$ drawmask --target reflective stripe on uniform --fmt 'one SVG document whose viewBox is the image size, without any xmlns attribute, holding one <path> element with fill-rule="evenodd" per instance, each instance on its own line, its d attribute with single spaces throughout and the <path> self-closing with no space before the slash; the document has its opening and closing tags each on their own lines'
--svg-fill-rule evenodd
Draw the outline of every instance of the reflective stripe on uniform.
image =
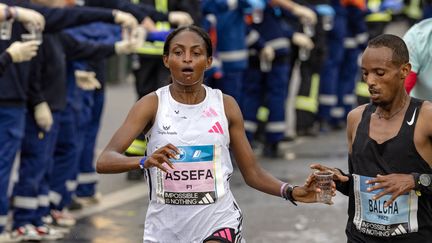
<svg viewBox="0 0 432 243">
<path fill-rule="evenodd" d="M 163 55 L 163 50 L 164 42 L 161 41 L 147 42 L 148 41 L 144 42 L 142 46 L 136 49 L 136 51 L 138 54 L 157 55 Z"/>
<path fill-rule="evenodd" d="M 367 7 L 371 12 L 375 12 L 374 13 L 379 11 L 381 4 L 381 0 L 368 0 L 367 3 Z"/>
<path fill-rule="evenodd" d="M 356 104 L 357 100 L 355 95 L 353 94 L 346 94 L 348 95 L 344 95 L 343 100 L 343 104 L 346 105 L 352 105 Z"/>
<path fill-rule="evenodd" d="M 356 39 L 351 37 L 347 37 L 349 38 L 344 38 L 344 44 L 343 42 L 344 48 L 346 48 L 350 49 L 357 48 L 358 45 Z"/>
<path fill-rule="evenodd" d="M 311 84 L 309 94 L 309 96 L 298 96 L 296 97 L 296 101 L 295 108 L 298 110 L 309 111 L 307 112 L 316 113 L 318 110 L 318 102 L 319 84 L 320 78 L 319 74 L 313 73 L 311 79 Z"/>
<path fill-rule="evenodd" d="M 258 109 L 256 118 L 257 118 L 258 121 L 265 122 L 269 119 L 268 118 L 270 112 L 268 108 L 263 106 L 260 106 Z"/>
<path fill-rule="evenodd" d="M 14 207 L 18 208 L 27 209 L 37 209 L 38 207 L 38 198 L 33 197 L 15 196 L 14 195 L 13 203 Z"/>
<path fill-rule="evenodd" d="M 47 207 L 49 206 L 49 199 L 48 195 L 39 195 L 38 198 L 38 206 Z"/>
<path fill-rule="evenodd" d="M 50 191 L 49 194 L 49 198 L 50 202 L 54 204 L 55 205 L 59 205 L 62 199 L 62 195 L 54 191 Z"/>
<path fill-rule="evenodd" d="M 337 104 L 337 96 L 335 95 L 330 95 L 320 94 L 319 97 L 319 101 L 320 105 L 333 106 Z"/>
<path fill-rule="evenodd" d="M 5 226 L 7 223 L 7 215 L 0 215 L 0 226 Z"/>
<path fill-rule="evenodd" d="M 330 111 L 330 116 L 334 118 L 343 118 L 345 114 L 345 112 L 344 108 L 340 107 L 332 107 Z"/>
<path fill-rule="evenodd" d="M 410 4 L 404 8 L 403 12 L 409 17 L 413 19 L 420 19 L 422 16 L 422 11 L 420 7 L 421 1 L 419 0 L 412 0 L 408 3 Z"/>
<path fill-rule="evenodd" d="M 155 9 L 159 12 L 167 13 L 168 11 L 168 0 L 155 0 Z"/>
<path fill-rule="evenodd" d="M 356 85 L 355 92 L 357 96 L 366 97 L 370 97 L 370 94 L 368 89 L 368 85 L 364 82 L 359 81 Z"/>
<path fill-rule="evenodd" d="M 66 189 L 70 192 L 71 192 L 75 191 L 78 185 L 77 181 L 73 180 L 67 180 L 66 183 Z"/>
<path fill-rule="evenodd" d="M 386 11 L 384 12 L 380 12 L 368 14 L 365 19 L 367 23 L 368 22 L 390 22 L 392 19 L 392 17 L 390 13 Z"/>
<path fill-rule="evenodd" d="M 214 57 L 213 58 L 212 62 L 211 67 L 217 67 L 221 68 L 222 67 L 222 63 L 221 62 L 218 58 Z"/>
<path fill-rule="evenodd" d="M 369 33 L 365 32 L 361 33 L 360 33 L 355 36 L 355 38 L 358 44 L 363 44 L 367 42 L 369 38 Z"/>
<path fill-rule="evenodd" d="M 260 36 L 259 32 L 255 30 L 251 30 L 247 36 L 246 37 L 246 44 L 248 47 L 254 44 L 259 40 Z"/>
<path fill-rule="evenodd" d="M 272 133 L 277 133 L 281 132 L 283 133 L 285 131 L 286 127 L 285 121 L 280 121 L 278 122 L 268 122 L 266 125 L 266 131 Z"/>
<path fill-rule="evenodd" d="M 266 42 L 265 45 L 268 46 L 272 47 L 275 50 L 286 48 L 290 48 L 290 40 L 287 38 L 286 38 L 280 37 L 282 38 L 277 38 Z"/>
<path fill-rule="evenodd" d="M 380 13 L 380 7 L 382 3 L 382 1 L 380 0 L 369 0 L 367 1 L 367 5 L 368 9 L 372 12 L 370 14 L 366 15 L 365 20 L 368 22 L 387 22 L 391 21 L 391 12 L 389 11 L 381 11 Z"/>
<path fill-rule="evenodd" d="M 95 172 L 92 172 L 88 173 L 80 173 L 78 176 L 77 180 L 79 184 L 85 184 L 94 183 L 98 182 L 98 176 Z"/>
<path fill-rule="evenodd" d="M 257 127 L 258 127 L 256 122 L 252 122 L 252 121 L 245 120 L 244 123 L 244 125 L 245 131 L 249 132 L 254 133 L 257 131 Z"/>
<path fill-rule="evenodd" d="M 246 50 L 238 50 L 234 51 L 223 51 L 218 53 L 219 57 L 222 62 L 231 62 L 247 60 L 248 58 L 248 51 Z"/>
<path fill-rule="evenodd" d="M 154 55 L 163 55 L 163 50 L 164 42 L 162 41 L 155 41 L 153 42 L 145 41 L 142 46 L 136 49 L 137 54 Z M 167 13 L 168 13 L 168 1 L 166 0 L 155 0 L 155 8 L 158 12 Z M 171 27 L 169 23 L 170 22 L 163 21 L 159 21 L 155 23 L 156 29 L 159 31 L 169 31 Z M 135 0 L 134 3 L 138 3 Z"/>
<path fill-rule="evenodd" d="M 143 156 L 145 153 L 147 144 L 146 141 L 141 140 L 137 139 L 136 138 L 128 148 L 126 151 L 126 153 L 139 156 Z"/>
</svg>

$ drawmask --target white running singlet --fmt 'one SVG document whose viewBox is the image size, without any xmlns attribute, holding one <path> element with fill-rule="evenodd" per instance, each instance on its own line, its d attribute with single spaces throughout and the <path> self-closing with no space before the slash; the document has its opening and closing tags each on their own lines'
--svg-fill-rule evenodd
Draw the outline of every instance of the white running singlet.
<svg viewBox="0 0 432 243">
<path fill-rule="evenodd" d="M 158 98 L 158 108 L 154 124 L 147 134 L 148 139 L 147 154 L 151 155 L 157 149 L 169 143 L 177 147 L 181 152 L 175 160 L 171 159 L 175 167 L 170 173 L 166 173 L 155 167 L 146 170 L 147 181 L 151 192 L 149 205 L 145 222 L 144 237 L 144 243 L 156 242 L 161 243 L 199 243 L 218 229 L 226 227 L 236 229 L 237 242 L 242 242 L 241 231 L 242 214 L 230 190 L 229 179 L 233 171 L 232 163 L 230 159 L 228 122 L 224 111 L 223 96 L 220 90 L 212 89 L 204 85 L 206 96 L 201 103 L 192 105 L 182 104 L 174 100 L 169 92 L 169 85 L 161 88 L 156 91 Z"/>
</svg>

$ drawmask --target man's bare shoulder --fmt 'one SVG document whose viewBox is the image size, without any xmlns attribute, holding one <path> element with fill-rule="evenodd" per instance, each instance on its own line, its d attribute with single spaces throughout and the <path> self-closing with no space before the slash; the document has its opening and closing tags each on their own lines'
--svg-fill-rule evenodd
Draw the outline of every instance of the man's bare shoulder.
<svg viewBox="0 0 432 243">
<path fill-rule="evenodd" d="M 419 114 L 419 118 L 418 118 L 420 121 L 421 122 L 428 125 L 429 127 L 430 122 L 432 119 L 432 102 L 428 101 L 424 101 L 423 103 Z"/>
<path fill-rule="evenodd" d="M 348 113 L 348 118 L 347 116 L 348 122 L 348 123 L 357 122 L 360 120 L 363 113 L 365 109 L 368 104 L 364 104 L 355 108 Z"/>
<path fill-rule="evenodd" d="M 432 102 L 428 101 L 424 101 L 421 110 L 422 108 L 422 113 L 426 115 L 430 115 L 428 116 L 432 115 Z"/>
</svg>

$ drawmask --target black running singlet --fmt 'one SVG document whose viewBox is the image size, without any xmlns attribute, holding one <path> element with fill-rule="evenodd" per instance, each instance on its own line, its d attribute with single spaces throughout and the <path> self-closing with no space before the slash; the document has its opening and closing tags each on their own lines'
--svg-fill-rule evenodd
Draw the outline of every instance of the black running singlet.
<svg viewBox="0 0 432 243">
<path fill-rule="evenodd" d="M 414 132 L 417 119 L 423 101 L 411 97 L 410 104 L 406 112 L 401 128 L 396 136 L 380 144 L 368 136 L 371 114 L 376 110 L 376 106 L 369 104 L 364 111 L 356 132 L 356 136 L 352 146 L 352 152 L 349 163 L 350 172 L 353 176 L 350 184 L 348 213 L 349 217 L 346 229 L 348 242 L 362 242 L 366 243 L 383 242 L 404 242 L 432 243 L 432 196 L 423 194 L 419 196 L 413 191 L 400 196 L 388 207 L 384 208 L 384 204 L 392 195 L 386 195 L 377 200 L 371 198 L 380 191 L 367 192 L 368 186 L 364 181 L 379 174 L 384 175 L 395 173 L 408 174 L 414 172 L 432 174 L 432 169 L 416 150 L 414 143 Z"/>
</svg>

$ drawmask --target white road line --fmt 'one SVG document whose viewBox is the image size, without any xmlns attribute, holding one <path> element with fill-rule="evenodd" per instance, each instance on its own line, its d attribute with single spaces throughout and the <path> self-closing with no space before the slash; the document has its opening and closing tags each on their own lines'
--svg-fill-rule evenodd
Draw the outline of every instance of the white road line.
<svg viewBox="0 0 432 243">
<path fill-rule="evenodd" d="M 70 213 L 77 219 L 79 219 L 90 216 L 121 205 L 131 202 L 138 199 L 143 198 L 148 195 L 148 188 L 145 182 L 125 189 L 110 193 L 102 197 L 100 201 L 97 205 L 85 207 L 81 210 L 76 211 Z"/>
</svg>

